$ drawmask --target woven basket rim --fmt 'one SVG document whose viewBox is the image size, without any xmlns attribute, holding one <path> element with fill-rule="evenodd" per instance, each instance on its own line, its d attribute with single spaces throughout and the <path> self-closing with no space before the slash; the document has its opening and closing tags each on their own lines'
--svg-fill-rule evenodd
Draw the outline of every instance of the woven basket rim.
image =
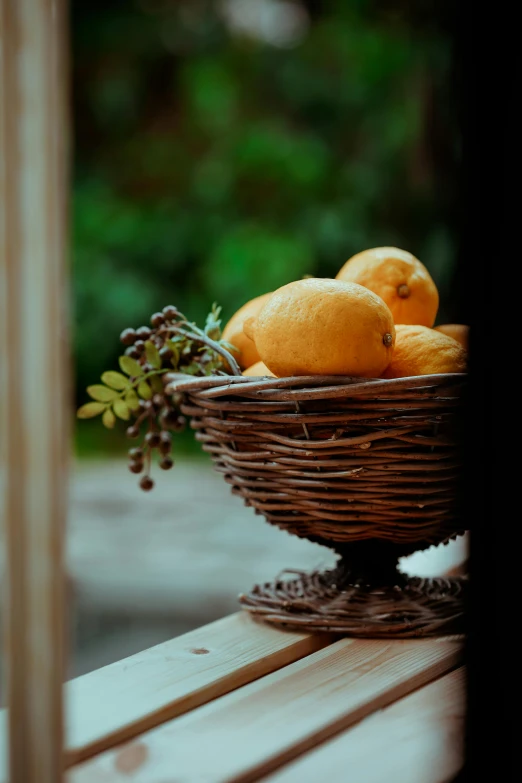
<svg viewBox="0 0 522 783">
<path fill-rule="evenodd" d="M 442 373 L 427 375 L 419 375 L 393 379 L 373 378 L 364 378 L 352 376 L 324 376 L 318 375 L 277 378 L 266 376 L 216 375 L 197 377 L 172 372 L 166 375 L 167 384 L 165 390 L 167 394 L 183 392 L 202 392 L 214 390 L 218 395 L 230 393 L 254 393 L 262 397 L 264 392 L 279 391 L 286 389 L 302 390 L 311 393 L 318 392 L 325 396 L 336 396 L 344 389 L 351 394 L 364 393 L 371 389 L 376 392 L 391 391 L 399 391 L 417 388 L 450 385 L 455 385 L 467 378 L 469 373 Z"/>
</svg>

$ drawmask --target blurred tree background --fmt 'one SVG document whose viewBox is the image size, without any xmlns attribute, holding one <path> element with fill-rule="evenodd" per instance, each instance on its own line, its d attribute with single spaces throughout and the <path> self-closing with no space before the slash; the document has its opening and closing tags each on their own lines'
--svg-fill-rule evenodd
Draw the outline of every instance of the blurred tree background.
<svg viewBox="0 0 522 783">
<path fill-rule="evenodd" d="M 438 322 L 459 320 L 451 290 L 457 251 L 452 223 L 455 206 L 454 176 L 459 143 L 448 86 L 453 75 L 447 6 L 440 0 L 417 3 L 413 0 L 140 0 L 71 0 L 74 144 L 73 229 L 74 362 L 77 405 L 86 401 L 85 386 L 97 382 L 102 371 L 115 367 L 122 348 L 117 337 L 123 328 L 147 323 L 152 312 L 174 303 L 191 319 L 201 324 L 214 301 L 221 305 L 225 322 L 246 300 L 308 274 L 332 278 L 350 255 L 369 247 L 392 244 L 411 251 L 426 264 L 439 288 L 441 300 Z M 121 432 L 107 432 L 92 421 L 77 423 L 78 453 L 124 448 Z"/>
</svg>

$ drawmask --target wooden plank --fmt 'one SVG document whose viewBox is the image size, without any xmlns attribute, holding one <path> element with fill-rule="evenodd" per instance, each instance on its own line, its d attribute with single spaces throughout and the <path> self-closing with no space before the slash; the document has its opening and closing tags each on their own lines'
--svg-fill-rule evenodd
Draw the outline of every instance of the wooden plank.
<svg viewBox="0 0 522 783">
<path fill-rule="evenodd" d="M 406 783 L 449 783 L 462 768 L 464 761 L 464 740 L 466 701 L 466 685 L 464 668 L 460 667 L 364 720 L 357 725 L 264 779 L 264 783 L 304 783 L 324 779 L 331 783 L 346 783 L 347 779 L 369 783 Z"/>
<path fill-rule="evenodd" d="M 140 733 L 297 660 L 331 643 L 335 637 L 328 635 L 312 635 L 284 632 L 256 622 L 245 612 L 239 612 L 71 681 L 66 686 L 67 712 L 67 764 L 75 763 Z"/>
<path fill-rule="evenodd" d="M 0 235 L 0 325 L 3 352 L 0 379 L 2 461 L 4 465 L 2 514 L 6 545 L 6 613 L 6 700 L 9 707 L 9 743 L 8 766 L 10 783 L 57 783 L 62 779 L 63 759 L 62 749 L 63 720 L 62 689 L 64 672 L 63 535 L 66 514 L 69 396 L 66 283 L 68 130 L 65 3 L 60 0 L 0 0 L 0 201 L 2 205 Z"/>
<path fill-rule="evenodd" d="M 66 766 L 76 763 L 145 731 L 314 652 L 331 643 L 336 638 L 328 634 L 312 635 L 284 632 L 256 622 L 245 611 L 232 615 L 68 682 L 65 687 L 67 719 Z M 0 782 L 6 783 L 5 760 L 5 710 L 0 715 Z"/>
<path fill-rule="evenodd" d="M 244 783 L 256 780 L 351 725 L 455 667 L 460 660 L 461 644 L 421 640 L 391 641 L 343 639 L 301 660 L 143 735 L 136 741 L 103 754 L 69 771 L 68 783 L 124 783 L 132 772 L 133 783 L 165 783 L 168 779 L 181 783 Z"/>
</svg>

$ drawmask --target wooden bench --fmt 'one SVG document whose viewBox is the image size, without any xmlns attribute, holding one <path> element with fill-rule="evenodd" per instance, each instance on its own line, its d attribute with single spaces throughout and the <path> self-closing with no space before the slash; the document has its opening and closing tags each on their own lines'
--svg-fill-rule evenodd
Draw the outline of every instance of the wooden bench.
<svg viewBox="0 0 522 783">
<path fill-rule="evenodd" d="M 312 783 L 322 774 L 335 783 L 344 783 L 349 768 L 351 780 L 423 783 L 441 783 L 452 780 L 464 762 L 465 678 L 462 641 L 456 637 L 410 640 L 365 640 L 285 632 L 254 620 L 247 612 L 238 612 L 68 682 L 65 687 L 65 762 L 68 783 L 116 783 L 131 780 L 140 783 L 223 783 L 258 780 Z M 425 570 L 462 573 L 466 564 L 455 565 L 455 552 L 438 548 L 424 555 Z M 0 740 L 5 736 L 5 711 L 0 714 Z M 0 783 L 7 783 L 6 766 L 3 762 Z M 444 555 L 450 568 L 443 569 Z M 5 763 L 5 747 L 0 754 Z"/>
<path fill-rule="evenodd" d="M 334 783 L 350 780 L 395 783 L 441 783 L 452 780 L 462 766 L 465 710 L 465 682 L 461 642 L 455 638 L 383 641 L 288 633 L 254 621 L 247 613 L 239 612 L 67 683 L 66 687 L 66 761 L 68 783 L 223 783 L 259 780 L 305 783 L 325 776 Z"/>
<path fill-rule="evenodd" d="M 452 780 L 463 764 L 464 678 L 461 642 L 454 640 L 360 640 L 288 633 L 257 624 L 249 615 L 238 613 L 72 682 L 68 691 L 73 709 L 68 754 L 70 783 L 84 783 L 138 781 L 142 783 L 209 783 L 262 780 L 311 783 L 326 775 L 329 781 L 371 781 L 435 783 Z"/>
</svg>

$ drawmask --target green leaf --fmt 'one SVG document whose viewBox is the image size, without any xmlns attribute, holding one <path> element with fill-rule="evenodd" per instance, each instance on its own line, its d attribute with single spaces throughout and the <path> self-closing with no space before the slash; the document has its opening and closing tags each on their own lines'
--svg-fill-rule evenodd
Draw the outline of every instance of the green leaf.
<svg viewBox="0 0 522 783">
<path fill-rule="evenodd" d="M 147 362 L 155 369 L 161 369 L 161 358 L 159 352 L 157 348 L 152 341 L 148 340 L 145 343 L 145 351 Z"/>
<path fill-rule="evenodd" d="M 124 355 L 119 357 L 119 365 L 123 372 L 130 376 L 134 377 L 138 377 L 144 372 L 141 366 L 136 360 Z"/>
<path fill-rule="evenodd" d="M 102 421 L 105 427 L 110 429 L 114 428 L 116 419 L 111 409 L 107 408 L 104 413 L 102 417 Z"/>
<path fill-rule="evenodd" d="M 107 402 L 111 401 L 116 398 L 118 394 L 115 390 L 111 389 L 104 385 L 98 384 L 87 387 L 87 393 L 94 399 L 101 402 Z"/>
<path fill-rule="evenodd" d="M 126 388 L 129 384 L 129 379 L 122 374 L 115 371 L 107 371 L 102 374 L 101 379 L 103 383 L 113 389 L 118 390 L 122 390 Z"/>
<path fill-rule="evenodd" d="M 204 364 L 204 368 L 205 375 L 212 375 L 216 370 L 221 369 L 223 364 L 220 356 L 216 359 L 212 359 Z"/>
<path fill-rule="evenodd" d="M 220 317 L 221 308 L 215 302 L 212 306 L 211 312 L 207 315 L 205 327 L 204 331 L 207 336 L 215 340 L 219 340 L 221 333 L 221 322 Z"/>
<path fill-rule="evenodd" d="M 177 367 L 179 362 L 180 354 L 179 345 L 171 339 L 167 339 L 166 344 L 172 352 L 171 362 L 173 367 Z"/>
<path fill-rule="evenodd" d="M 99 402 L 89 402 L 80 407 L 77 412 L 77 417 L 80 419 L 85 419 L 92 418 L 100 414 L 106 409 L 105 405 Z"/>
<path fill-rule="evenodd" d="M 163 395 L 164 391 L 164 386 L 160 376 L 155 375 L 148 378 L 148 380 L 154 392 L 154 393 Z"/>
<path fill-rule="evenodd" d="M 196 375 L 198 375 L 201 371 L 201 367 L 199 363 L 195 362 L 191 362 L 191 363 L 181 368 L 184 373 L 195 376 Z"/>
<path fill-rule="evenodd" d="M 137 392 L 143 399 L 147 400 L 151 399 L 153 395 L 152 390 L 148 383 L 143 379 L 139 384 L 137 388 Z"/>
<path fill-rule="evenodd" d="M 135 411 L 139 410 L 139 399 L 134 389 L 129 389 L 125 396 L 125 401 L 130 410 Z"/>
<path fill-rule="evenodd" d="M 120 419 L 127 420 L 130 418 L 130 411 L 128 406 L 123 400 L 119 399 L 114 402 L 113 407 L 114 412 Z"/>
</svg>

